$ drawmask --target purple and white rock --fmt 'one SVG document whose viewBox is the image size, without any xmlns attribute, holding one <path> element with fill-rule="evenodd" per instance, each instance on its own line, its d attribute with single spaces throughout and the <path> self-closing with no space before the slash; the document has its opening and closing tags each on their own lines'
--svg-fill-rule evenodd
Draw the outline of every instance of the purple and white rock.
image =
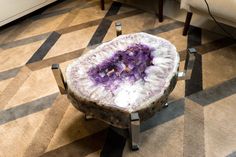
<svg viewBox="0 0 236 157">
<path fill-rule="evenodd" d="M 134 34 L 122 35 L 109 42 L 102 44 L 95 49 L 91 50 L 77 59 L 76 61 L 69 65 L 66 71 L 66 75 L 68 88 L 68 96 L 72 101 L 72 103 L 76 103 L 77 108 L 86 112 L 86 102 L 94 102 L 96 106 L 100 107 L 99 112 L 101 112 L 101 108 L 107 108 L 106 113 L 110 109 L 116 111 L 128 113 L 137 112 L 143 110 L 143 111 L 147 108 L 154 102 L 159 100 L 165 94 L 169 95 L 173 87 L 169 88 L 176 85 L 176 81 L 173 81 L 178 71 L 179 61 L 179 56 L 174 45 L 165 39 L 144 33 L 136 33 Z M 91 106 L 87 109 L 91 111 Z M 172 85 L 171 82 L 175 82 Z"/>
</svg>

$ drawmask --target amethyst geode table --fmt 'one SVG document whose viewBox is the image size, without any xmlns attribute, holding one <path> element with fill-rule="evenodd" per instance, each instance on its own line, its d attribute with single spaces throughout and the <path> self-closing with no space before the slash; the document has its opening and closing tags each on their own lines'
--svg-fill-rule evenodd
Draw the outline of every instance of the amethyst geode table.
<svg viewBox="0 0 236 157">
<path fill-rule="evenodd" d="M 144 33 L 136 33 L 134 34 L 122 35 L 89 51 L 80 57 L 67 67 L 66 72 L 67 86 L 63 86 L 64 82 L 56 77 L 59 87 L 61 91 L 65 90 L 72 103 L 77 109 L 94 118 L 104 121 L 113 126 L 120 128 L 129 128 L 132 142 L 132 149 L 138 149 L 139 137 L 139 128 L 140 122 L 144 121 L 150 118 L 166 104 L 169 95 L 174 88 L 176 84 L 178 77 L 184 77 L 188 70 L 186 67 L 185 70 L 182 74 L 178 72 L 179 62 L 180 62 L 179 55 L 176 50 L 175 46 L 165 39 Z M 54 65 L 53 70 L 57 69 L 59 67 Z M 54 71 L 54 75 L 57 76 L 56 71 Z"/>
<path fill-rule="evenodd" d="M 164 39 L 160 38 L 144 33 L 137 33 L 135 34 L 123 35 L 116 38 L 109 42 L 102 44 L 95 49 L 91 50 L 79 58 L 67 67 L 66 74 L 68 89 L 68 97 L 77 108 L 89 115 L 105 121 L 114 126 L 121 128 L 128 128 L 130 124 L 130 114 L 133 113 L 138 112 L 141 121 L 142 121 L 148 118 L 161 108 L 167 101 L 167 97 L 174 87 L 176 83 L 176 80 L 179 63 L 179 57 L 175 47 L 171 43 Z"/>
</svg>

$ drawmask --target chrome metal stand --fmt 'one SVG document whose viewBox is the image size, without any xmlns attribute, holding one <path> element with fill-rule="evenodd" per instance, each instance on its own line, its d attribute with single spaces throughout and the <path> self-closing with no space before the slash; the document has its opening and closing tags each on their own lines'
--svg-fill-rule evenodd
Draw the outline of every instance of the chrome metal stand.
<svg viewBox="0 0 236 157">
<path fill-rule="evenodd" d="M 122 35 L 122 26 L 121 22 L 116 22 L 115 24 L 116 32 L 116 36 Z"/>
<path fill-rule="evenodd" d="M 130 125 L 130 129 L 131 145 L 131 149 L 134 150 L 139 150 L 140 134 L 140 121 L 139 114 L 137 113 L 131 113 Z"/>
<path fill-rule="evenodd" d="M 195 57 L 196 59 L 195 55 L 197 52 L 195 48 L 189 48 L 188 50 L 187 48 L 187 53 L 185 61 L 184 71 L 180 72 L 178 72 L 178 80 L 187 80 L 191 79 L 193 67 L 194 67 Z"/>
<path fill-rule="evenodd" d="M 65 94 L 67 93 L 66 89 L 67 91 L 67 85 L 65 81 L 64 82 L 64 78 L 62 74 L 61 70 L 59 66 L 59 64 L 53 64 L 51 68 L 53 72 L 54 77 L 56 81 L 61 94 Z"/>
<path fill-rule="evenodd" d="M 92 115 L 85 114 L 85 120 L 89 120 L 93 119 Z"/>
</svg>

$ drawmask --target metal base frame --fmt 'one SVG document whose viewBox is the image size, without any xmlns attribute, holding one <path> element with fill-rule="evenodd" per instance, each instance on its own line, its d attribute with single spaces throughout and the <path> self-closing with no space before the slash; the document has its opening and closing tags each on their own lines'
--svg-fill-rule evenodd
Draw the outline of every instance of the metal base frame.
<svg viewBox="0 0 236 157">
<path fill-rule="evenodd" d="M 131 113 L 130 120 L 130 128 L 129 132 L 130 130 L 131 145 L 131 149 L 134 150 L 139 150 L 140 136 L 140 121 L 139 114 L 137 113 Z"/>
</svg>

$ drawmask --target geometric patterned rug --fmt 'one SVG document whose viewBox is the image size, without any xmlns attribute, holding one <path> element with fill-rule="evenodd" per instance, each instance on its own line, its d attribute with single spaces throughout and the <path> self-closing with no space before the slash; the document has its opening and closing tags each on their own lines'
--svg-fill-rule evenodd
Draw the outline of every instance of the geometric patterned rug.
<svg viewBox="0 0 236 157">
<path fill-rule="evenodd" d="M 183 157 L 204 157 L 220 157 L 224 156 L 231 157 L 236 156 L 236 62 L 236 42 L 228 38 L 197 27 L 191 26 L 188 36 L 182 36 L 183 23 L 166 17 L 162 23 L 158 23 L 158 18 L 154 15 L 117 2 L 107 2 L 105 11 L 100 10 L 99 0 L 66 0 L 55 4 L 43 9 L 21 21 L 0 31 L 0 153 L 0 157 L 33 157 L 37 156 L 50 157 L 75 157 L 107 157 L 144 157 Z M 180 68 L 183 68 L 187 48 L 192 47 L 196 48 L 198 52 L 191 80 L 185 81 L 179 81 L 169 99 L 170 103 L 168 108 L 162 110 L 142 125 L 141 143 L 140 150 L 132 152 L 129 148 L 129 141 L 124 138 L 103 122 L 96 120 L 85 121 L 83 114 L 75 109 L 67 99 L 65 95 L 60 95 L 51 70 L 51 65 L 58 62 L 64 72 L 67 65 L 82 54 L 87 47 L 113 39 L 116 35 L 114 23 L 119 20 L 123 26 L 123 34 L 143 31 L 169 40 L 176 46 L 181 58 Z"/>
</svg>

